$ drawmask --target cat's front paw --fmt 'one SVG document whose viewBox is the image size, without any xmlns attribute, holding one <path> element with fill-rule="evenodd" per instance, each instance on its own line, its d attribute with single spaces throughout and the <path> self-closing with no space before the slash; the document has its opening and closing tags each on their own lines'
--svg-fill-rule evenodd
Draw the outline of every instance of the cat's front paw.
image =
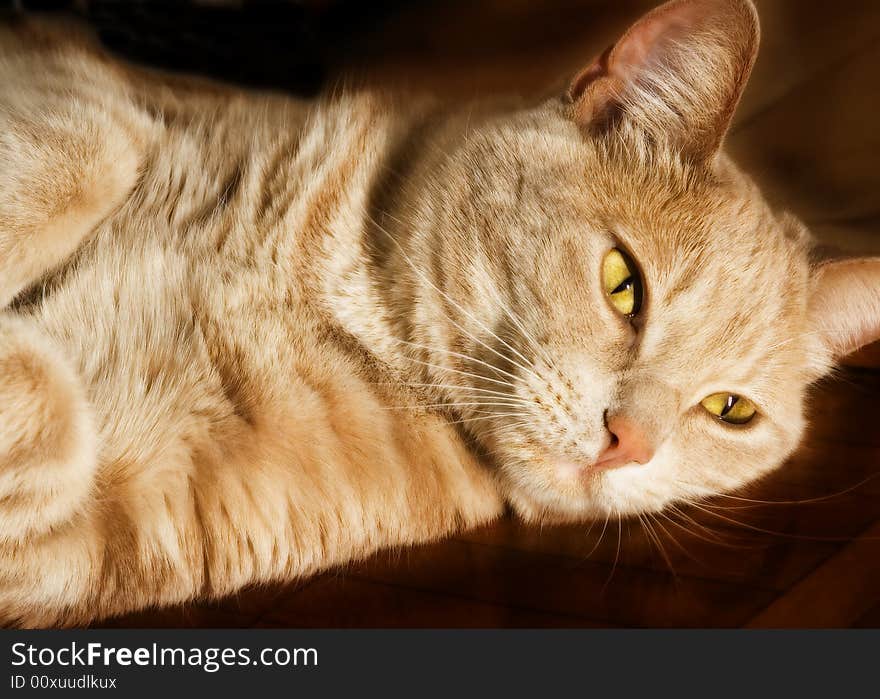
<svg viewBox="0 0 880 699">
<path fill-rule="evenodd" d="M 80 381 L 64 357 L 43 334 L 26 319 L 4 314 L 0 319 L 0 542 L 25 541 L 29 535 L 37 535 L 67 520 L 77 512 L 93 488 L 96 462 L 96 444 L 91 412 Z"/>
</svg>

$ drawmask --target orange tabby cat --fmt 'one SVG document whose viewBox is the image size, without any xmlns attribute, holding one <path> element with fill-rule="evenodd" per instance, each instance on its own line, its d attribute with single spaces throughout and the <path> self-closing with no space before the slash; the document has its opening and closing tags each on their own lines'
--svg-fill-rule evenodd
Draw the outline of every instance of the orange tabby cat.
<svg viewBox="0 0 880 699">
<path fill-rule="evenodd" d="M 583 519 L 649 511 L 743 485 L 782 463 L 801 437 L 804 390 L 842 355 L 880 336 L 880 258 L 817 263 L 808 235 L 791 216 L 774 216 L 755 187 L 719 149 L 756 54 L 759 27 L 748 0 L 675 0 L 648 14 L 573 81 L 567 94 L 528 109 L 461 108 L 361 91 L 306 103 L 137 71 L 109 59 L 87 40 L 21 22 L 0 28 L 0 400 L 0 617 L 5 623 L 32 626 L 78 623 L 140 607 L 230 593 L 248 583 L 299 577 L 384 547 L 428 540 L 493 519 L 508 502 L 525 520 Z"/>
</svg>

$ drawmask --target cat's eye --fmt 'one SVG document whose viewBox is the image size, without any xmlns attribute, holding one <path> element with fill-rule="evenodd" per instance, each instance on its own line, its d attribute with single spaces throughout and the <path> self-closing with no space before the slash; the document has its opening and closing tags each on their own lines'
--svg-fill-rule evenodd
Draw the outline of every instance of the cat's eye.
<svg viewBox="0 0 880 699">
<path fill-rule="evenodd" d="M 635 316 L 641 308 L 643 292 L 642 283 L 636 266 L 626 253 L 617 248 L 612 248 L 606 255 L 602 264 L 602 282 L 603 288 L 614 308 L 623 315 L 629 317 Z"/>
<path fill-rule="evenodd" d="M 702 407 L 708 412 L 725 422 L 737 425 L 741 425 L 751 421 L 757 412 L 755 405 L 749 400 L 741 396 L 722 392 L 713 394 L 705 398 L 701 402 Z"/>
</svg>

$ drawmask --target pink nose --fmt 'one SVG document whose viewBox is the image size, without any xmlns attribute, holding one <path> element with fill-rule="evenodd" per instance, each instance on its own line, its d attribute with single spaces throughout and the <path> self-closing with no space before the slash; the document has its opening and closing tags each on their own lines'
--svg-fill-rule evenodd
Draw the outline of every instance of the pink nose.
<svg viewBox="0 0 880 699">
<path fill-rule="evenodd" d="M 641 428 L 628 418 L 621 416 L 613 416 L 608 419 L 608 429 L 611 434 L 611 441 L 609 445 L 598 457 L 595 466 L 605 469 L 613 469 L 633 463 L 645 464 L 649 462 L 654 455 L 655 449 L 652 443 Z"/>
</svg>

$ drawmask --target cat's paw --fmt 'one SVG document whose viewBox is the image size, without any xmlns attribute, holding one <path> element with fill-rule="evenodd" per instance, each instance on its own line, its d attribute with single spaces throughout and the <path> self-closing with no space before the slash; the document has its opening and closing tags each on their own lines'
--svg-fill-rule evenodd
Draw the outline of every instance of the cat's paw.
<svg viewBox="0 0 880 699">
<path fill-rule="evenodd" d="M 77 512 L 93 488 L 96 462 L 96 443 L 91 412 L 80 381 L 63 356 L 42 333 L 25 319 L 4 314 L 0 319 L 0 542 L 24 541 L 28 536 L 39 534 L 67 520 Z"/>
</svg>

